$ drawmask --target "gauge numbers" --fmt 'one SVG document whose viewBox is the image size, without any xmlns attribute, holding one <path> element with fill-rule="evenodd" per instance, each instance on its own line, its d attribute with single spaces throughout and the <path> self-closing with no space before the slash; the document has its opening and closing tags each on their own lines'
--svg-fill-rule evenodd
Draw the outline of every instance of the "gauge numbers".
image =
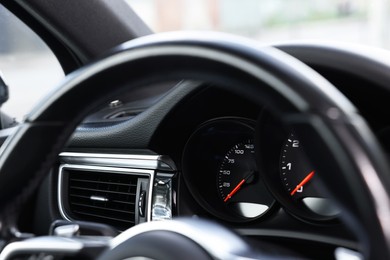
<svg viewBox="0 0 390 260">
<path fill-rule="evenodd" d="M 246 141 L 238 143 L 229 150 L 224 157 L 217 176 L 217 183 L 219 195 L 225 206 L 238 215 L 247 219 L 256 218 L 267 212 L 272 205 L 274 201 L 265 188 L 263 183 L 260 179 L 255 160 L 255 147 L 251 138 Z"/>
<path fill-rule="evenodd" d="M 254 181 L 255 177 L 255 172 L 257 172 L 256 166 L 254 158 L 254 145 L 252 140 L 248 140 L 248 141 L 237 144 L 232 148 L 228 151 L 224 158 L 219 171 L 218 178 L 218 185 L 219 193 L 222 199 L 225 203 L 232 199 L 240 189 L 244 186 L 249 184 Z"/>
<path fill-rule="evenodd" d="M 319 192 L 318 173 L 314 168 L 302 150 L 299 140 L 292 134 L 290 134 L 282 148 L 280 162 L 280 177 L 284 187 L 288 194 L 294 202 L 303 207 L 318 215 L 326 217 L 334 217 L 338 215 L 339 211 L 330 200 L 326 198 Z"/>
</svg>

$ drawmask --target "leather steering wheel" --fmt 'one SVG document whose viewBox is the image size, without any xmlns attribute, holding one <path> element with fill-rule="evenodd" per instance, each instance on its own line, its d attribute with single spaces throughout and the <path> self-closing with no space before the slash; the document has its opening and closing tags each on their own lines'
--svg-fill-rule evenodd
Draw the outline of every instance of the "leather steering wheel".
<svg viewBox="0 0 390 260">
<path fill-rule="evenodd" d="M 169 80 L 184 79 L 212 83 L 233 93 L 268 107 L 268 109 L 288 127 L 293 127 L 304 143 L 313 143 L 307 151 L 319 171 L 329 173 L 320 177 L 322 182 L 343 211 L 341 218 L 356 234 L 361 243 L 360 251 L 369 259 L 390 259 L 390 200 L 390 184 L 388 167 L 381 150 L 368 126 L 351 103 L 333 86 L 318 74 L 302 63 L 288 55 L 271 47 L 259 47 L 258 43 L 232 36 L 217 34 L 171 34 L 147 36 L 124 44 L 108 56 L 78 70 L 66 77 L 62 84 L 57 88 L 33 110 L 19 126 L 14 135 L 10 136 L 1 148 L 0 155 L 0 190 L 1 230 L 2 238 L 7 238 L 15 225 L 14 221 L 22 205 L 33 192 L 50 169 L 72 133 L 82 119 L 98 105 L 110 98 L 125 92 L 130 93 L 136 98 L 139 89 L 151 84 Z M 341 174 L 335 177 L 334 172 Z"/>
</svg>

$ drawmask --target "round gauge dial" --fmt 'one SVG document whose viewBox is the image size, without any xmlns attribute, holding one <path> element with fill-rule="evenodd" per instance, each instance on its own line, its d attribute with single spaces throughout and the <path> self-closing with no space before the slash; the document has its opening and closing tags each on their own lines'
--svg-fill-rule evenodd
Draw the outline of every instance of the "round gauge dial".
<svg viewBox="0 0 390 260">
<path fill-rule="evenodd" d="M 261 177 L 262 172 L 257 169 L 254 140 L 254 121 L 242 118 L 218 118 L 203 123 L 191 136 L 186 145 L 183 156 L 183 176 L 187 187 L 192 196 L 205 211 L 203 214 L 211 214 L 226 221 L 235 222 L 245 222 L 259 219 L 271 212 L 275 207 L 275 200 L 266 187 Z M 195 208 L 201 215 L 202 211 Z"/>
<path fill-rule="evenodd" d="M 225 205 L 238 214 L 246 218 L 255 218 L 265 213 L 270 208 L 274 201 L 267 191 L 259 177 L 259 173 L 256 166 L 255 157 L 255 149 L 252 138 L 246 141 L 238 143 L 229 150 L 224 157 L 217 175 L 217 188 L 222 201 Z"/>
<path fill-rule="evenodd" d="M 314 213 L 324 217 L 335 217 L 339 212 L 339 211 L 330 200 L 324 197 L 320 192 L 320 188 L 317 179 L 319 174 L 308 160 L 305 155 L 301 147 L 299 140 L 292 134 L 290 134 L 282 148 L 280 162 L 280 178 L 286 191 L 293 201 L 300 204 L 307 209 Z"/>
</svg>

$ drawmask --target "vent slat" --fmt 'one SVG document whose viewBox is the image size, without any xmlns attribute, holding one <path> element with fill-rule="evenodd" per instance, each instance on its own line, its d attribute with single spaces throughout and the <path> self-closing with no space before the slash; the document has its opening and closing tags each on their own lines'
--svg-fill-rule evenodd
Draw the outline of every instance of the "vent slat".
<svg viewBox="0 0 390 260">
<path fill-rule="evenodd" d="M 70 197 L 73 197 L 87 199 L 91 199 L 89 198 L 91 197 L 82 195 L 74 194 L 69 194 Z"/>
<path fill-rule="evenodd" d="M 88 213 L 80 211 L 75 210 L 74 212 L 80 214 L 80 215 L 84 215 L 98 218 L 111 220 L 115 221 L 129 223 L 129 224 L 133 224 L 136 222 L 129 220 L 121 219 L 110 217 L 99 215 Z"/>
<path fill-rule="evenodd" d="M 73 179 L 70 181 L 74 182 L 91 183 L 107 184 L 114 185 L 112 184 L 116 185 L 131 186 L 135 187 L 137 186 L 136 184 L 132 184 L 116 182 L 102 181 L 98 181 L 82 179 Z"/>
<path fill-rule="evenodd" d="M 112 202 L 117 203 L 119 203 L 129 205 L 133 205 L 136 203 L 132 202 L 129 202 L 117 200 L 112 200 Z"/>
<path fill-rule="evenodd" d="M 137 194 L 133 193 L 129 193 L 116 191 L 108 190 L 103 190 L 88 188 L 73 186 L 71 186 L 70 189 L 74 189 L 86 191 L 91 191 L 105 193 L 112 193 L 126 195 L 133 195 L 133 196 Z"/>
<path fill-rule="evenodd" d="M 84 199 L 91 201 L 90 196 L 79 195 L 75 194 L 70 194 L 70 197 L 74 197 Z M 117 200 L 113 200 L 110 202 L 115 203 L 119 203 L 129 205 L 134 205 L 135 203 L 133 202 Z"/>
<path fill-rule="evenodd" d="M 104 172 L 95 172 L 76 170 L 68 170 L 68 178 L 67 182 L 68 192 L 68 206 L 70 211 L 69 216 L 76 220 L 89 221 L 93 221 L 112 225 L 121 230 L 127 229 L 134 225 L 135 221 L 136 199 L 136 193 L 138 180 L 139 176 L 124 174 L 120 174 Z M 102 198 L 102 201 L 90 199 L 94 196 Z"/>
<path fill-rule="evenodd" d="M 134 211 L 130 211 L 120 210 L 108 208 L 103 207 L 94 205 L 91 205 L 79 203 L 71 202 L 72 205 L 84 207 L 89 208 L 100 209 L 105 211 L 116 212 L 128 214 L 134 214 Z"/>
</svg>

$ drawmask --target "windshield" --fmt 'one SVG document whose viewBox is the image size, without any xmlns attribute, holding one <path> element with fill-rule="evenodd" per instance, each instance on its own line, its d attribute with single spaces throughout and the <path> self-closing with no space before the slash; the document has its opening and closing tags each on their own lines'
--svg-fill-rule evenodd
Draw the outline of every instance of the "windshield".
<svg viewBox="0 0 390 260">
<path fill-rule="evenodd" d="M 265 43 L 270 42 L 292 40 L 325 40 L 351 42 L 389 48 L 388 19 L 389 1 L 385 0 L 261 0 L 162 0 L 127 0 L 128 4 L 141 16 L 154 31 L 158 32 L 178 30 L 213 30 L 237 34 L 256 39 Z"/>
<path fill-rule="evenodd" d="M 326 40 L 350 42 L 376 46 L 386 48 L 390 48 L 390 36 L 387 25 L 389 18 L 388 12 L 390 5 L 389 0 L 238 0 L 125 0 L 155 32 L 186 30 L 206 30 L 221 31 L 241 35 L 255 39 L 263 43 L 297 40 Z M 63 72 L 57 60 L 47 46 L 25 25 L 0 4 L 0 31 L 2 35 L 0 39 L 0 68 L 10 87 L 10 99 L 1 109 L 20 121 L 38 100 L 44 96 L 48 89 L 56 85 L 64 76 Z"/>
<path fill-rule="evenodd" d="M 20 121 L 43 96 L 65 76 L 58 61 L 51 51 L 38 36 L 15 16 L 6 9 L 0 3 L 0 30 L 1 34 L 0 41 L 0 69 L 9 87 L 10 97 L 8 101 L 1 107 L 2 111 Z"/>
</svg>

